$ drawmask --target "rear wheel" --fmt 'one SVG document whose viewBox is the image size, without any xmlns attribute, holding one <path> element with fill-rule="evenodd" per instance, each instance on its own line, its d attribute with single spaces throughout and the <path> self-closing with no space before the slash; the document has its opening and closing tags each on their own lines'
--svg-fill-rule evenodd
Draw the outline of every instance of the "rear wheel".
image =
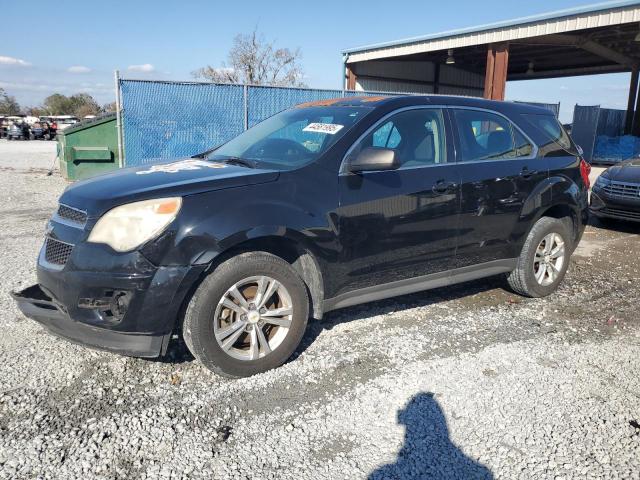
<svg viewBox="0 0 640 480">
<path fill-rule="evenodd" d="M 515 292 L 528 297 L 541 297 L 549 295 L 555 291 L 565 276 L 573 249 L 571 240 L 572 236 L 567 226 L 567 222 L 555 218 L 543 217 L 532 228 L 525 242 L 515 270 L 508 277 L 509 284 Z"/>
<path fill-rule="evenodd" d="M 183 327 L 183 337 L 191 353 L 207 367 L 217 373 L 231 377 L 243 377 L 253 375 L 282 365 L 293 353 L 300 343 L 307 325 L 309 301 L 305 285 L 290 264 L 278 257 L 264 252 L 251 252 L 234 257 L 223 263 L 206 278 L 196 291 L 186 311 Z"/>
</svg>

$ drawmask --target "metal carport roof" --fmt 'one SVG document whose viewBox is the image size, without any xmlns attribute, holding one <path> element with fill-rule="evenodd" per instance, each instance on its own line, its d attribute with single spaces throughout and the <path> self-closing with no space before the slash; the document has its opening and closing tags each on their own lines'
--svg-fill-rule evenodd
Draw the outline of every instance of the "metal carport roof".
<svg viewBox="0 0 640 480">
<path fill-rule="evenodd" d="M 344 50 L 347 64 L 371 60 L 396 58 L 411 55 L 414 60 L 417 55 L 453 49 L 469 48 L 499 42 L 509 42 L 513 45 L 518 45 L 516 41 L 552 35 L 575 34 L 584 31 L 589 31 L 589 38 L 564 38 L 565 44 L 561 43 L 559 38 L 552 39 L 554 43 L 536 43 L 533 50 L 549 48 L 568 47 L 574 54 L 576 46 L 584 47 L 584 42 L 588 40 L 596 43 L 600 40 L 607 42 L 606 35 L 594 39 L 592 34 L 602 31 L 610 31 L 609 27 L 626 25 L 627 28 L 613 39 L 618 45 L 601 45 L 610 50 L 620 54 L 615 60 L 607 62 L 617 65 L 628 62 L 629 58 L 625 58 L 624 52 L 640 30 L 640 0 L 618 0 L 531 16 L 484 25 L 388 42 L 380 43 Z M 605 64 L 592 66 L 599 72 L 629 70 L 630 65 L 625 68 L 615 67 L 608 69 Z M 603 53 L 602 48 L 597 54 L 581 49 L 597 57 Z M 633 47 L 633 53 L 640 53 L 640 49 Z"/>
</svg>

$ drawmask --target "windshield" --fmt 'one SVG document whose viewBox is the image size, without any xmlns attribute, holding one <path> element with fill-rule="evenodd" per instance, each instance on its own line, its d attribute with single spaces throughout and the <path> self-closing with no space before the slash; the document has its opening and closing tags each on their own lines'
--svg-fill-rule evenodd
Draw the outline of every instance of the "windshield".
<svg viewBox="0 0 640 480">
<path fill-rule="evenodd" d="M 269 118 L 246 131 L 220 147 L 206 157 L 211 160 L 240 159 L 252 161 L 258 165 L 271 164 L 279 167 L 294 168 L 314 161 L 368 113 L 372 110 L 367 107 L 333 107 L 319 106 L 317 107 L 295 108 L 284 111 Z"/>
</svg>

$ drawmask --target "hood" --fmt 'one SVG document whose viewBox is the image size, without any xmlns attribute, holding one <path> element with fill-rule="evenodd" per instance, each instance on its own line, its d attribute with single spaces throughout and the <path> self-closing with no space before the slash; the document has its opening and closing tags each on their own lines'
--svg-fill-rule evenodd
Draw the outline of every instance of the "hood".
<svg viewBox="0 0 640 480">
<path fill-rule="evenodd" d="M 61 203 L 87 211 L 90 217 L 96 217 L 116 206 L 136 201 L 162 197 L 183 196 L 228 188 L 271 182 L 277 180 L 279 174 L 278 170 L 255 169 L 203 160 L 190 158 L 167 163 L 150 165 L 141 167 L 128 168 L 75 183 L 67 188 L 60 198 Z"/>
<path fill-rule="evenodd" d="M 640 183 L 640 158 L 635 158 L 620 163 L 607 169 L 606 174 L 608 178 L 615 181 L 635 183 Z"/>
</svg>

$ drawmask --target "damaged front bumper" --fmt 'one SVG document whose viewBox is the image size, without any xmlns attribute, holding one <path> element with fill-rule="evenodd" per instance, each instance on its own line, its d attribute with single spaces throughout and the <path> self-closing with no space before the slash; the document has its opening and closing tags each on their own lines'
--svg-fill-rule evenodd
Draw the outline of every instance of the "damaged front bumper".
<svg viewBox="0 0 640 480">
<path fill-rule="evenodd" d="M 153 358 L 165 354 L 172 333 L 159 334 L 124 332 L 99 327 L 75 321 L 66 313 L 66 308 L 55 301 L 44 291 L 40 285 L 36 284 L 21 291 L 11 293 L 19 308 L 25 316 L 38 322 L 47 328 L 53 334 L 76 343 L 114 352 L 129 356 Z"/>
<path fill-rule="evenodd" d="M 21 291 L 11 293 L 23 315 L 40 323 L 52 333 L 77 343 L 129 356 L 154 358 L 165 354 L 184 300 L 204 269 L 204 266 L 154 266 L 139 252 L 117 254 L 104 245 L 80 243 L 75 245 L 71 256 L 63 267 L 52 267 L 45 258 L 46 243 L 40 255 L 37 272 L 38 283 Z"/>
</svg>

